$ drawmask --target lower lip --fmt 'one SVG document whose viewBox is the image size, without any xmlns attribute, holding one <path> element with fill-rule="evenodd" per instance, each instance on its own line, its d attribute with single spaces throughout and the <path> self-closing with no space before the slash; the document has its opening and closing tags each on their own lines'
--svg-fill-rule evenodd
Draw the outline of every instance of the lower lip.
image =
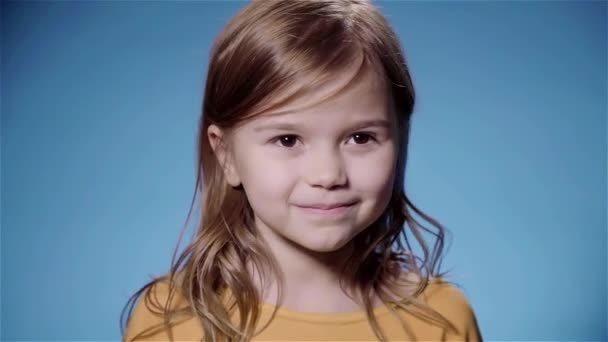
<svg viewBox="0 0 608 342">
<path fill-rule="evenodd" d="M 298 207 L 304 212 L 308 214 L 313 215 L 325 217 L 338 217 L 346 215 L 354 206 L 354 204 L 338 207 L 330 209 L 323 209 L 307 207 Z"/>
</svg>

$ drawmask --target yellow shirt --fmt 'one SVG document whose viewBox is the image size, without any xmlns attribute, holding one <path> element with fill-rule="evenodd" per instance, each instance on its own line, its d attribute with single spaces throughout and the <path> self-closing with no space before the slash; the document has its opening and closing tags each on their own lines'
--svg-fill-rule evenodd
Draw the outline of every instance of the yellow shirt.
<svg viewBox="0 0 608 342">
<path fill-rule="evenodd" d="M 374 341 L 378 340 L 368 322 L 364 311 L 348 313 L 317 313 L 299 312 L 280 307 L 274 319 L 261 333 L 254 337 L 253 341 Z M 435 324 L 429 323 L 398 308 L 398 312 L 404 320 L 417 341 L 450 341 L 454 340 L 481 341 L 482 339 L 472 307 L 461 291 L 452 285 L 435 279 L 427 287 L 420 298 L 450 321 L 459 331 L 455 334 Z M 148 309 L 141 299 L 136 306 L 127 328 L 124 340 L 131 342 L 136 334 L 161 322 L 162 318 Z M 373 311 L 388 341 L 412 341 L 403 329 L 401 321 L 392 315 L 388 307 L 382 305 Z M 202 341 L 203 331 L 195 317 L 176 324 L 172 329 L 174 341 Z M 266 323 L 274 310 L 274 306 L 263 303 L 261 318 L 258 324 L 259 328 Z M 167 332 L 162 331 L 150 336 L 135 341 L 169 341 Z M 154 290 L 159 299 L 163 300 L 163 292 L 167 292 L 167 285 L 156 284 Z"/>
</svg>

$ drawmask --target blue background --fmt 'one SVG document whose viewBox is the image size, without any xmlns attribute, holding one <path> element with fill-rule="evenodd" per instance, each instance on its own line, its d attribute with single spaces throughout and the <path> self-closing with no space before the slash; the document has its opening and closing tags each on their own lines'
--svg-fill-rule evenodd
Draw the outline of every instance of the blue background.
<svg viewBox="0 0 608 342">
<path fill-rule="evenodd" d="M 128 297 L 151 276 L 166 271 L 189 207 L 194 187 L 196 129 L 210 47 L 216 34 L 244 2 L 2 2 L 1 107 L 1 210 L 1 336 L 3 340 L 119 340 L 119 313 Z M 454 236 L 444 266 L 453 270 L 453 280 L 460 283 L 475 309 L 486 340 L 607 340 L 607 203 L 606 198 L 607 2 L 382 2 L 378 4 L 391 21 L 404 46 L 418 92 L 406 185 L 415 203 L 449 227 Z"/>
</svg>

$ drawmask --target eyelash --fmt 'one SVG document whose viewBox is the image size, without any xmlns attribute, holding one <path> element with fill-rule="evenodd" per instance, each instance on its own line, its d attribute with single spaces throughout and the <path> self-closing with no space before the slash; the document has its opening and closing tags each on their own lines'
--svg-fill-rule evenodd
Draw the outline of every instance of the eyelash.
<svg viewBox="0 0 608 342">
<path fill-rule="evenodd" d="M 351 135 L 351 137 L 353 137 L 357 135 L 362 135 L 372 141 L 377 142 L 377 140 L 375 136 L 375 134 L 368 132 L 357 132 Z M 271 143 L 275 144 L 282 141 L 282 139 L 287 137 L 298 138 L 298 136 L 293 134 L 287 134 L 285 135 L 281 135 L 271 139 Z M 281 144 L 279 147 L 287 148 L 290 149 L 294 147 L 292 146 L 285 146 Z M 368 142 L 361 144 L 355 144 L 358 145 L 368 145 Z"/>
</svg>

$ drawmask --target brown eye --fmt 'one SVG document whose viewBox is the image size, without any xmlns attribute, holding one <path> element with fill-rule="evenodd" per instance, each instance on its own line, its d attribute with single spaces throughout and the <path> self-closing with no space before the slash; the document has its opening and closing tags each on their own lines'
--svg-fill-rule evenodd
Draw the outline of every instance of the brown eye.
<svg viewBox="0 0 608 342">
<path fill-rule="evenodd" d="M 293 147 L 297 142 L 297 137 L 294 135 L 286 135 L 278 137 L 275 139 L 282 145 L 280 146 L 290 148 Z"/>
<path fill-rule="evenodd" d="M 371 135 L 370 135 L 366 133 L 354 133 L 352 137 L 356 144 L 365 144 L 369 142 L 370 138 L 372 138 Z"/>
</svg>

